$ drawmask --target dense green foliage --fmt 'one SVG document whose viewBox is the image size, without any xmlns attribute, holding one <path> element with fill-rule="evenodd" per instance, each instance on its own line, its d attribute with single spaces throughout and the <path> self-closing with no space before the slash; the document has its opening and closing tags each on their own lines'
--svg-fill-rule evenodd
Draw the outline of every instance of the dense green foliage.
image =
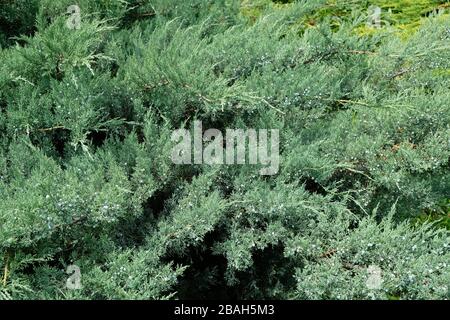
<svg viewBox="0 0 450 320">
<path fill-rule="evenodd" d="M 67 9 L 74 0 L 0 0 L 0 299 L 165 299 L 174 298 L 389 299 L 449 299 L 450 274 L 450 20 L 448 12 L 433 14 L 435 8 L 449 8 L 446 0 L 313 1 L 225 0 L 77 0 L 82 15 L 79 30 L 66 27 Z M 174 165 L 171 160 L 171 131 L 190 126 L 194 120 L 202 120 L 205 128 L 279 128 L 281 168 L 275 176 L 261 176 L 253 165 Z M 390 13 L 378 30 L 366 25 L 366 10 L 373 3 Z M 66 267 L 73 264 L 81 268 L 82 290 L 66 289 Z M 374 290 L 366 285 L 368 266 L 377 265 L 382 271 L 382 286 Z"/>
</svg>

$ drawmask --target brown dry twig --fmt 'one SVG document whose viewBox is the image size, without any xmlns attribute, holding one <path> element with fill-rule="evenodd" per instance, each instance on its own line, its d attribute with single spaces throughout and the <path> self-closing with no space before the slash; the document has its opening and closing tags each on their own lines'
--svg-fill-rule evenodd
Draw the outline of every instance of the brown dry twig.
<svg viewBox="0 0 450 320">
<path fill-rule="evenodd" d="M 5 261 L 4 272 L 2 282 L 3 286 L 5 287 L 7 283 L 7 281 L 9 270 L 9 253 L 7 252 L 5 256 Z"/>
<path fill-rule="evenodd" d="M 337 251 L 337 249 L 331 249 L 327 251 L 319 256 L 321 258 L 329 258 L 333 256 Z"/>
</svg>

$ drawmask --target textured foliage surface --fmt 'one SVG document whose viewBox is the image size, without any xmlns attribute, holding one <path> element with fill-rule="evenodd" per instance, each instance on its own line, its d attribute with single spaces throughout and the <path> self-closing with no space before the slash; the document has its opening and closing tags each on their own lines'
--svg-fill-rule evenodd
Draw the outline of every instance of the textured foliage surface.
<svg viewBox="0 0 450 320">
<path fill-rule="evenodd" d="M 80 29 L 67 28 L 69 0 L 0 0 L 0 299 L 177 299 L 181 298 L 296 299 L 449 299 L 450 274 L 450 2 L 442 0 L 327 0 L 305 1 L 236 0 L 77 0 L 81 15 Z M 255 165 L 175 165 L 171 160 L 172 130 L 191 127 L 195 120 L 202 120 L 204 128 L 260 128 L 279 129 L 281 162 L 278 175 L 260 176 Z M 80 266 L 82 288 L 74 291 L 66 287 L 68 265 Z M 380 29 L 367 24 L 367 11 L 372 4 L 383 9 Z M 375 289 L 367 285 L 370 265 L 381 269 L 381 285 Z"/>
</svg>

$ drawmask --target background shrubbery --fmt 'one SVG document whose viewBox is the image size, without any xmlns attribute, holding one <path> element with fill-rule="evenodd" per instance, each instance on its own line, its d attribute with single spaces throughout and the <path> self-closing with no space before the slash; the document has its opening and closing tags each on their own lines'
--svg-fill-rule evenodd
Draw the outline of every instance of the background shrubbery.
<svg viewBox="0 0 450 320">
<path fill-rule="evenodd" d="M 436 0 L 367 1 L 169 0 L 141 1 L 79 0 L 82 28 L 73 31 L 66 27 L 67 9 L 74 0 L 1 0 L 0 9 L 0 299 L 164 299 L 168 298 L 399 299 L 448 299 L 450 278 L 450 199 L 450 35 L 449 2 Z M 171 163 L 171 130 L 190 126 L 194 120 L 202 120 L 205 128 L 280 128 L 281 167 L 277 176 L 260 176 L 255 166 L 178 166 Z M 67 265 L 77 264 L 82 272 L 82 290 L 65 289 Z M 367 8 L 374 3 L 383 9 L 382 29 L 366 26 Z M 374 264 L 382 269 L 382 287 L 376 290 L 367 288 L 367 267 Z"/>
</svg>

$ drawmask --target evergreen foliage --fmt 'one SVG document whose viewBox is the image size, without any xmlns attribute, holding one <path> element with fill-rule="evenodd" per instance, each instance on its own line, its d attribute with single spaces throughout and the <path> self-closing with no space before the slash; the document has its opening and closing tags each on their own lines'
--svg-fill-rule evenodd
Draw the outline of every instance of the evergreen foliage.
<svg viewBox="0 0 450 320">
<path fill-rule="evenodd" d="M 0 299 L 177 299 L 181 298 L 298 299 L 449 299 L 450 278 L 450 29 L 449 2 L 441 0 L 270 1 L 266 0 L 157 0 L 151 1 L 73 0 L 1 0 L 0 11 Z M 277 176 L 260 176 L 253 165 L 175 165 L 171 160 L 172 130 L 191 127 L 195 120 L 202 120 L 205 128 L 279 128 L 281 167 Z M 366 25 L 368 6 L 379 5 L 388 14 L 379 30 Z M 66 289 L 67 265 L 80 266 L 82 289 Z M 67 28 L 67 7 L 76 4 L 81 8 L 80 29 Z M 375 265 L 382 270 L 382 285 L 376 289 L 367 287 L 368 267 Z M 433 14 L 438 7 L 448 11 Z"/>
</svg>

